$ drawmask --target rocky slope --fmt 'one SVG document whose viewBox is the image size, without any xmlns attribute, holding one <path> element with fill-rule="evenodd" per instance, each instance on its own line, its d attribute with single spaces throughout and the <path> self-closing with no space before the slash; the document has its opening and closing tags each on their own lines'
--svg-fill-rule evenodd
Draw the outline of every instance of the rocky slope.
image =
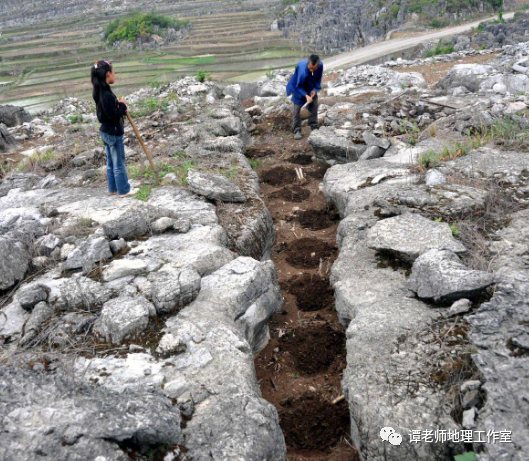
<svg viewBox="0 0 529 461">
<path fill-rule="evenodd" d="M 501 2 L 489 1 L 476 3 L 466 1 L 452 2 L 443 0 L 427 2 L 411 0 L 396 0 L 388 2 L 332 0 L 313 2 L 304 1 L 294 2 L 282 2 L 284 6 L 280 11 L 273 27 L 283 30 L 285 34 L 294 34 L 303 49 L 326 53 L 333 53 L 350 50 L 360 45 L 368 44 L 385 37 L 388 32 L 405 27 L 425 26 L 440 27 L 481 14 L 492 13 L 502 6 Z"/>
<path fill-rule="evenodd" d="M 522 64 L 529 54 L 529 42 L 508 48 L 489 64 L 458 64 L 431 89 L 419 73 L 406 73 L 404 61 L 377 67 L 363 66 L 338 73 L 339 77 L 329 81 L 321 102 L 321 128 L 307 137 L 316 162 L 329 166 L 322 185 L 325 195 L 343 217 L 338 229 L 339 255 L 332 268 L 330 280 L 335 291 L 336 309 L 347 336 L 347 367 L 341 384 L 351 412 L 351 436 L 362 460 L 448 460 L 472 447 L 479 460 L 526 459 L 529 451 L 525 392 L 529 379 L 528 317 L 525 251 L 527 243 L 523 229 L 529 203 L 526 196 L 529 161 L 529 78 Z M 258 100 L 271 122 L 278 125 L 281 116 L 288 120 L 288 105 L 270 97 Z M 385 441 L 379 436 L 381 428 L 390 426 L 401 438 Z M 287 76 L 278 75 L 278 89 Z M 398 73 L 390 68 L 404 66 Z"/>
<path fill-rule="evenodd" d="M 104 155 L 99 146 L 91 104 L 76 100 L 65 100 L 44 116 L 8 129 L 21 145 L 10 158 L 17 167 L 3 178 L 0 188 L 1 313 L 0 326 L 2 373 L 2 439 L 0 459 L 34 459 L 37 454 L 55 459 L 84 459 L 86 452 L 103 455 L 108 459 L 151 459 L 160 452 L 184 459 L 284 459 L 285 446 L 275 409 L 261 397 L 254 370 L 253 357 L 268 341 L 267 318 L 281 307 L 282 300 L 273 263 L 262 258 L 269 252 L 273 231 L 268 211 L 261 201 L 256 176 L 243 153 L 250 141 L 251 120 L 236 99 L 222 99 L 222 87 L 188 78 L 161 89 L 141 91 L 130 99 L 140 111 L 146 95 L 170 102 L 164 110 L 137 121 L 163 171 L 165 185 L 153 188 L 152 172 L 137 162 L 140 147 L 127 127 L 128 169 L 140 191 L 148 191 L 144 200 L 115 198 L 105 191 Z M 103 415 L 111 417 L 102 424 L 91 424 Z"/>
<path fill-rule="evenodd" d="M 262 200 L 258 178 L 247 157 L 257 125 L 271 131 L 268 141 L 280 145 L 289 132 L 290 104 L 283 95 L 290 70 L 256 84 L 221 85 L 189 78 L 155 89 L 143 89 L 128 98 L 138 125 L 156 159 L 162 183 L 159 187 L 129 126 L 126 132 L 127 160 L 138 198 L 118 199 L 105 192 L 105 155 L 101 149 L 92 104 L 71 98 L 31 121 L 25 113 L 9 108 L 0 112 L 4 149 L 0 188 L 0 361 L 0 414 L 0 458 L 33 459 L 44 454 L 55 459 L 83 459 L 87 451 L 110 459 L 285 460 L 286 446 L 276 408 L 262 397 L 253 359 L 269 342 L 268 320 L 282 309 L 283 300 L 275 265 L 268 259 L 275 234 L 270 213 Z M 351 415 L 351 439 L 362 460 L 448 460 L 472 447 L 480 461 L 526 460 L 529 446 L 527 385 L 529 381 L 527 229 L 529 150 L 529 75 L 524 73 L 529 42 L 507 48 L 488 64 L 455 64 L 432 88 L 420 72 L 391 69 L 397 65 L 357 67 L 331 75 L 321 98 L 321 128 L 306 139 L 315 163 L 327 168 L 320 190 L 342 217 L 337 232 L 338 256 L 330 271 L 338 318 L 345 330 L 347 362 L 341 387 Z M 384 426 L 397 432 L 385 442 L 379 435 Z M 296 229 L 284 227 L 289 215 L 280 224 L 295 244 Z M 309 253 L 313 275 L 325 273 Z M 287 171 L 281 181 L 296 182 L 295 171 Z M 304 195 L 302 179 L 292 194 Z M 298 334 L 281 341 L 291 340 L 294 354 Z M 294 423 L 305 416 L 289 412 Z M 308 174 L 316 166 L 299 166 Z M 276 241 L 274 252 L 286 250 Z"/>
</svg>

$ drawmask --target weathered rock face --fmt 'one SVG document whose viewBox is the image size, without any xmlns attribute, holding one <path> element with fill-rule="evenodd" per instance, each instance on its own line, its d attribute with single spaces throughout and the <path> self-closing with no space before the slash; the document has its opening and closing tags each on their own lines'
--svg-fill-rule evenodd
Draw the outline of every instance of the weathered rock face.
<svg viewBox="0 0 529 461">
<path fill-rule="evenodd" d="M 137 337 L 148 325 L 150 316 L 155 314 L 154 306 L 143 297 L 133 297 L 123 296 L 110 300 L 104 304 L 99 319 L 94 325 L 95 332 L 103 337 L 106 341 L 115 344 L 120 344 L 126 339 L 131 339 Z"/>
<path fill-rule="evenodd" d="M 406 261 L 413 262 L 421 255 L 432 249 L 447 249 L 459 253 L 465 252 L 465 247 L 452 236 L 452 231 L 447 223 L 430 221 L 418 214 L 409 213 L 399 216 L 383 220 L 379 222 L 370 229 L 367 238 L 367 243 L 369 247 L 378 251 L 386 251 L 394 253 Z"/>
<path fill-rule="evenodd" d="M 295 33 L 299 44 L 303 49 L 313 51 L 322 51 L 329 54 L 352 49 L 375 41 L 384 37 L 389 31 L 397 29 L 406 23 L 416 22 L 424 14 L 428 19 L 435 18 L 445 18 L 447 22 L 456 19 L 482 13 L 485 9 L 493 13 L 494 9 L 493 4 L 487 2 L 479 5 L 469 4 L 450 5 L 443 2 L 432 3 L 417 10 L 409 7 L 401 1 L 397 0 L 382 4 L 367 4 L 358 0 L 351 1 L 339 0 L 324 3 L 302 2 L 282 8 L 277 18 L 276 26 L 286 34 Z"/>
<path fill-rule="evenodd" d="M 21 244 L 17 241 L 1 237 L 0 238 L 0 290 L 4 290 L 14 285 L 15 283 L 23 278 L 28 268 L 29 258 L 27 253 Z"/>
<path fill-rule="evenodd" d="M 22 124 L 25 122 L 31 122 L 33 118 L 24 108 L 10 105 L 4 105 L 0 107 L 0 124 L 2 123 L 8 127 L 14 127 Z"/>
<path fill-rule="evenodd" d="M 354 144 L 341 133 L 334 129 L 329 127 L 323 127 L 312 132 L 308 139 L 309 144 L 312 146 L 316 160 L 321 163 L 331 166 L 337 163 L 345 163 L 358 160 L 359 153 Z"/>
<path fill-rule="evenodd" d="M 5 129 L 3 125 L 0 125 L 0 153 L 4 153 L 9 152 L 17 147 L 17 143 L 14 137 Z"/>
<path fill-rule="evenodd" d="M 48 457 L 57 461 L 84 460 L 89 452 L 91 457 L 119 461 L 130 459 L 121 449 L 120 444 L 131 440 L 144 449 L 161 444 L 179 444 L 182 438 L 179 411 L 162 395 L 143 390 L 118 393 L 101 387 L 89 386 L 67 378 L 4 367 L 0 370 L 0 420 L 3 428 L 0 455 L 1 459 L 33 460 L 39 457 Z"/>
<path fill-rule="evenodd" d="M 208 175 L 195 170 L 190 169 L 188 173 L 188 183 L 191 190 L 197 194 L 213 200 L 220 200 L 226 202 L 242 202 L 246 201 L 246 197 L 239 187 L 221 175 Z"/>
<path fill-rule="evenodd" d="M 412 269 L 412 273 L 408 281 L 408 287 L 417 294 L 419 298 L 432 300 L 439 303 L 450 303 L 463 298 L 472 298 L 480 294 L 484 289 L 493 284 L 494 280 L 493 275 L 482 271 L 470 270 L 464 265 L 456 254 L 448 250 L 433 249 L 420 255 L 414 263 Z"/>
<path fill-rule="evenodd" d="M 275 408 L 261 398 L 252 358 L 268 341 L 268 318 L 281 307 L 282 299 L 272 262 L 259 262 L 269 252 L 273 238 L 272 217 L 260 199 L 258 179 L 243 153 L 251 141 L 248 131 L 252 119 L 235 99 L 219 100 L 221 87 L 211 82 L 199 84 L 191 77 L 163 87 L 130 95 L 133 102 L 146 95 L 163 98 L 176 93 L 189 111 L 196 111 L 192 124 L 174 121 L 181 115 L 173 103 L 172 112 L 136 120 L 142 132 L 159 131 L 157 151 L 176 162 L 195 162 L 208 181 L 198 195 L 175 173 L 152 191 L 146 202 L 109 196 L 104 187 L 89 187 L 98 176 L 102 153 L 90 148 L 75 156 L 70 137 L 88 146 L 97 135 L 96 126 L 87 115 L 83 130 L 61 138 L 46 137 L 47 146 L 35 146 L 39 155 L 55 150 L 59 159 L 39 163 L 35 174 L 12 173 L 0 182 L 0 216 L 1 290 L 8 290 L 20 282 L 11 298 L 0 309 L 0 350 L 9 352 L 9 367 L 17 368 L 31 362 L 37 369 L 54 376 L 46 387 L 60 389 L 58 382 L 73 372 L 77 383 L 87 382 L 79 394 L 71 390 L 54 399 L 38 393 L 31 379 L 20 378 L 27 384 L 15 398 L 25 404 L 17 419 L 30 418 L 38 427 L 44 410 L 24 392 L 30 392 L 42 399 L 55 424 L 70 405 L 76 409 L 57 430 L 35 438 L 35 449 L 54 459 L 86 459 L 86 454 L 124 461 L 140 449 L 143 454 L 182 442 L 193 459 L 284 460 L 285 445 Z M 29 449 L 25 458 L 20 453 L 20 447 L 34 449 L 26 440 L 36 429 L 24 422 L 24 441 L 16 443 L 17 431 L 9 430 L 14 439 L 0 448 L 0 459 L 33 459 L 37 455 Z M 69 125 L 64 113 L 88 112 L 91 105 L 68 99 L 47 114 L 56 124 Z M 45 142 L 43 131 L 34 131 L 37 123 L 49 128 L 47 122 L 35 120 L 10 131 L 37 144 Z M 85 427 L 103 417 L 109 423 L 78 435 L 75 421 Z M 181 437 L 179 410 L 189 419 L 185 436 Z M 230 170 L 231 183 L 222 178 L 220 190 L 215 172 Z M 127 159 L 132 163 L 139 157 L 134 145 L 127 147 Z M 128 423 L 120 427 L 126 401 L 131 406 Z M 19 426 L 23 424 L 0 411 L 0 419 Z M 76 354 L 86 346 L 92 350 L 90 359 Z M 100 407 L 85 398 L 91 393 L 102 401 Z M 168 420 L 179 430 L 166 437 Z M 58 361 L 49 362 L 44 350 L 52 350 Z M 218 199 L 238 201 L 215 204 L 204 196 Z M 110 349 L 120 350 L 119 357 L 106 354 Z M 57 175 L 42 177 L 47 168 Z M 130 422 L 142 418 L 131 429 Z M 173 449 L 167 455 L 178 456 Z"/>
</svg>

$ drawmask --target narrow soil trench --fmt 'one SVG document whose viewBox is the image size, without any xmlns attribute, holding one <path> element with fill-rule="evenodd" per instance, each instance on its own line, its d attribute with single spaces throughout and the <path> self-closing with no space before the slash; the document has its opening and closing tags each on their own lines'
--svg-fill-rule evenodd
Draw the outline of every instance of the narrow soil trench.
<svg viewBox="0 0 529 461">
<path fill-rule="evenodd" d="M 334 308 L 334 294 L 329 282 L 330 268 L 337 255 L 336 232 L 339 221 L 339 214 L 330 207 L 319 187 L 326 169 L 311 162 L 312 150 L 306 140 L 309 133 L 308 128 L 303 128 L 304 140 L 295 142 L 291 133 L 278 127 L 285 124 L 262 123 L 257 128 L 254 144 L 246 155 L 259 161 L 257 170 L 260 180 L 262 194 L 274 221 L 275 237 L 271 258 L 277 267 L 280 285 L 285 299 L 283 311 L 273 316 L 270 323 L 271 339 L 265 349 L 256 357 L 255 365 L 263 396 L 277 407 L 288 450 L 287 461 L 357 461 L 358 456 L 350 441 L 350 420 L 347 402 L 342 398 L 341 379 L 346 363 L 345 335 Z M 302 168 L 305 181 L 299 182 L 294 168 Z"/>
</svg>

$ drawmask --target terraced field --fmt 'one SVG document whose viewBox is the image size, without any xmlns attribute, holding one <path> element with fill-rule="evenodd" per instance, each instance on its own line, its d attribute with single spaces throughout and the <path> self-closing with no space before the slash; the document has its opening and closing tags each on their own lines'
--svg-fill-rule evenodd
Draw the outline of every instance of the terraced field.
<svg viewBox="0 0 529 461">
<path fill-rule="evenodd" d="M 190 32 L 182 42 L 154 51 L 121 50 L 106 46 L 101 39 L 102 30 L 108 23 L 120 15 L 114 13 L 77 15 L 70 18 L 51 19 L 38 23 L 0 29 L 0 102 L 21 105 L 32 111 L 37 111 L 66 96 L 87 97 L 90 92 L 89 69 L 93 62 L 101 58 L 110 59 L 115 65 L 118 79 L 116 83 L 119 93 L 125 95 L 143 86 L 154 85 L 174 80 L 183 75 L 195 74 L 199 70 L 210 72 L 213 79 L 244 80 L 251 79 L 255 73 L 261 74 L 268 69 L 294 65 L 303 54 L 293 44 L 292 38 L 283 38 L 281 32 L 270 30 L 271 16 L 268 7 L 273 2 L 228 2 L 224 1 L 165 4 L 158 10 L 170 15 L 189 20 L 191 25 Z M 212 4 L 218 9 L 226 12 L 212 11 Z"/>
</svg>

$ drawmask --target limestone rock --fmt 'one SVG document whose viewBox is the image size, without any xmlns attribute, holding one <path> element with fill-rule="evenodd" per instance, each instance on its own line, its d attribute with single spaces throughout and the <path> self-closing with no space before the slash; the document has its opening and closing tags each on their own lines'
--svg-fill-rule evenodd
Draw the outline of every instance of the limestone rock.
<svg viewBox="0 0 529 461">
<path fill-rule="evenodd" d="M 41 374 L 3 366 L 0 370 L 0 420 L 4 425 L 3 442 L 0 446 L 0 459 L 16 459 L 22 461 L 30 461 L 43 457 L 59 461 L 85 461 L 88 453 L 91 459 L 104 459 L 108 461 L 124 461 L 129 458 L 123 452 L 119 444 L 131 440 L 144 449 L 161 444 L 178 444 L 181 440 L 180 418 L 178 409 L 164 396 L 146 391 L 127 391 L 120 393 L 97 386 L 82 384 L 69 378 L 52 374 Z"/>
<path fill-rule="evenodd" d="M 464 265 L 456 254 L 448 250 L 433 249 L 420 255 L 413 264 L 412 273 L 408 281 L 408 287 L 416 293 L 419 298 L 432 300 L 439 303 L 453 302 L 463 298 L 472 298 L 478 295 L 486 288 L 494 283 L 494 278 L 492 274 L 483 271 L 471 270 Z"/>
<path fill-rule="evenodd" d="M 308 143 L 312 146 L 317 161 L 325 164 L 332 165 L 339 163 L 344 163 L 357 161 L 359 157 L 359 153 L 354 144 L 345 137 L 338 133 L 334 128 L 321 126 L 319 130 L 312 131 L 308 139 Z"/>
<path fill-rule="evenodd" d="M 20 243 L 4 237 L 0 237 L 0 290 L 4 290 L 9 288 L 14 285 L 17 281 L 22 280 L 28 268 L 29 258 L 27 253 Z"/>
<path fill-rule="evenodd" d="M 40 284 L 36 283 L 22 288 L 17 294 L 17 298 L 22 308 L 28 311 L 31 311 L 35 305 L 42 301 L 46 301 L 50 290 L 47 286 Z"/>
<path fill-rule="evenodd" d="M 384 150 L 388 149 L 391 145 L 390 141 L 386 138 L 379 138 L 372 133 L 373 132 L 365 131 L 363 134 L 363 138 L 365 142 L 368 146 L 375 146 L 379 147 Z"/>
<path fill-rule="evenodd" d="M 358 160 L 361 161 L 366 160 L 370 160 L 382 157 L 384 154 L 385 150 L 378 146 L 369 146 L 360 156 Z"/>
<path fill-rule="evenodd" d="M 147 264 L 143 260 L 135 259 L 119 259 L 111 262 L 107 268 L 103 272 L 103 280 L 108 282 L 119 278 L 124 277 L 131 275 L 139 275 L 147 271 Z"/>
<path fill-rule="evenodd" d="M 216 174 L 212 175 L 203 173 L 196 170 L 190 169 L 187 176 L 189 188 L 195 193 L 206 197 L 213 200 L 220 200 L 226 202 L 242 202 L 246 201 L 246 196 L 239 187 L 220 174 Z"/>
<path fill-rule="evenodd" d="M 31 122 L 33 119 L 32 115 L 28 112 L 22 107 L 15 106 L 11 105 L 0 105 L 0 123 L 4 124 L 8 127 L 14 127 L 22 124 L 26 122 Z"/>
<path fill-rule="evenodd" d="M 0 124 L 0 153 L 5 153 L 9 152 L 17 147 L 17 143 L 14 137 Z"/>
<path fill-rule="evenodd" d="M 62 266 L 63 270 L 69 270 L 83 268 L 87 265 L 90 265 L 94 263 L 98 263 L 103 260 L 110 259 L 112 255 L 108 241 L 102 237 L 87 240 L 69 254 Z"/>
<path fill-rule="evenodd" d="M 158 314 L 174 313 L 178 309 L 193 301 L 196 297 L 200 289 L 200 275 L 194 270 L 185 267 L 180 271 L 163 271 L 153 274 L 149 277 L 152 281 L 153 301 Z"/>
<path fill-rule="evenodd" d="M 94 331 L 101 336 L 108 342 L 115 344 L 121 344 L 124 340 L 134 338 L 146 328 L 149 322 L 149 318 L 155 307 L 145 298 L 140 296 L 136 297 L 121 296 L 106 302 L 103 306 L 100 317 L 94 325 Z"/>
<path fill-rule="evenodd" d="M 25 325 L 24 330 L 24 336 L 22 337 L 21 344 L 25 345 L 32 341 L 36 337 L 40 331 L 43 324 L 53 316 L 54 312 L 53 308 L 45 302 L 39 302 L 34 308 L 28 320 Z"/>
<path fill-rule="evenodd" d="M 368 232 L 367 241 L 368 246 L 378 251 L 388 251 L 396 254 L 407 262 L 413 262 L 422 254 L 432 249 L 447 249 L 457 253 L 464 253 L 467 249 L 453 237 L 451 229 L 447 223 L 432 221 L 417 214 L 407 213 L 402 215 L 382 220 L 375 224 Z"/>
</svg>

